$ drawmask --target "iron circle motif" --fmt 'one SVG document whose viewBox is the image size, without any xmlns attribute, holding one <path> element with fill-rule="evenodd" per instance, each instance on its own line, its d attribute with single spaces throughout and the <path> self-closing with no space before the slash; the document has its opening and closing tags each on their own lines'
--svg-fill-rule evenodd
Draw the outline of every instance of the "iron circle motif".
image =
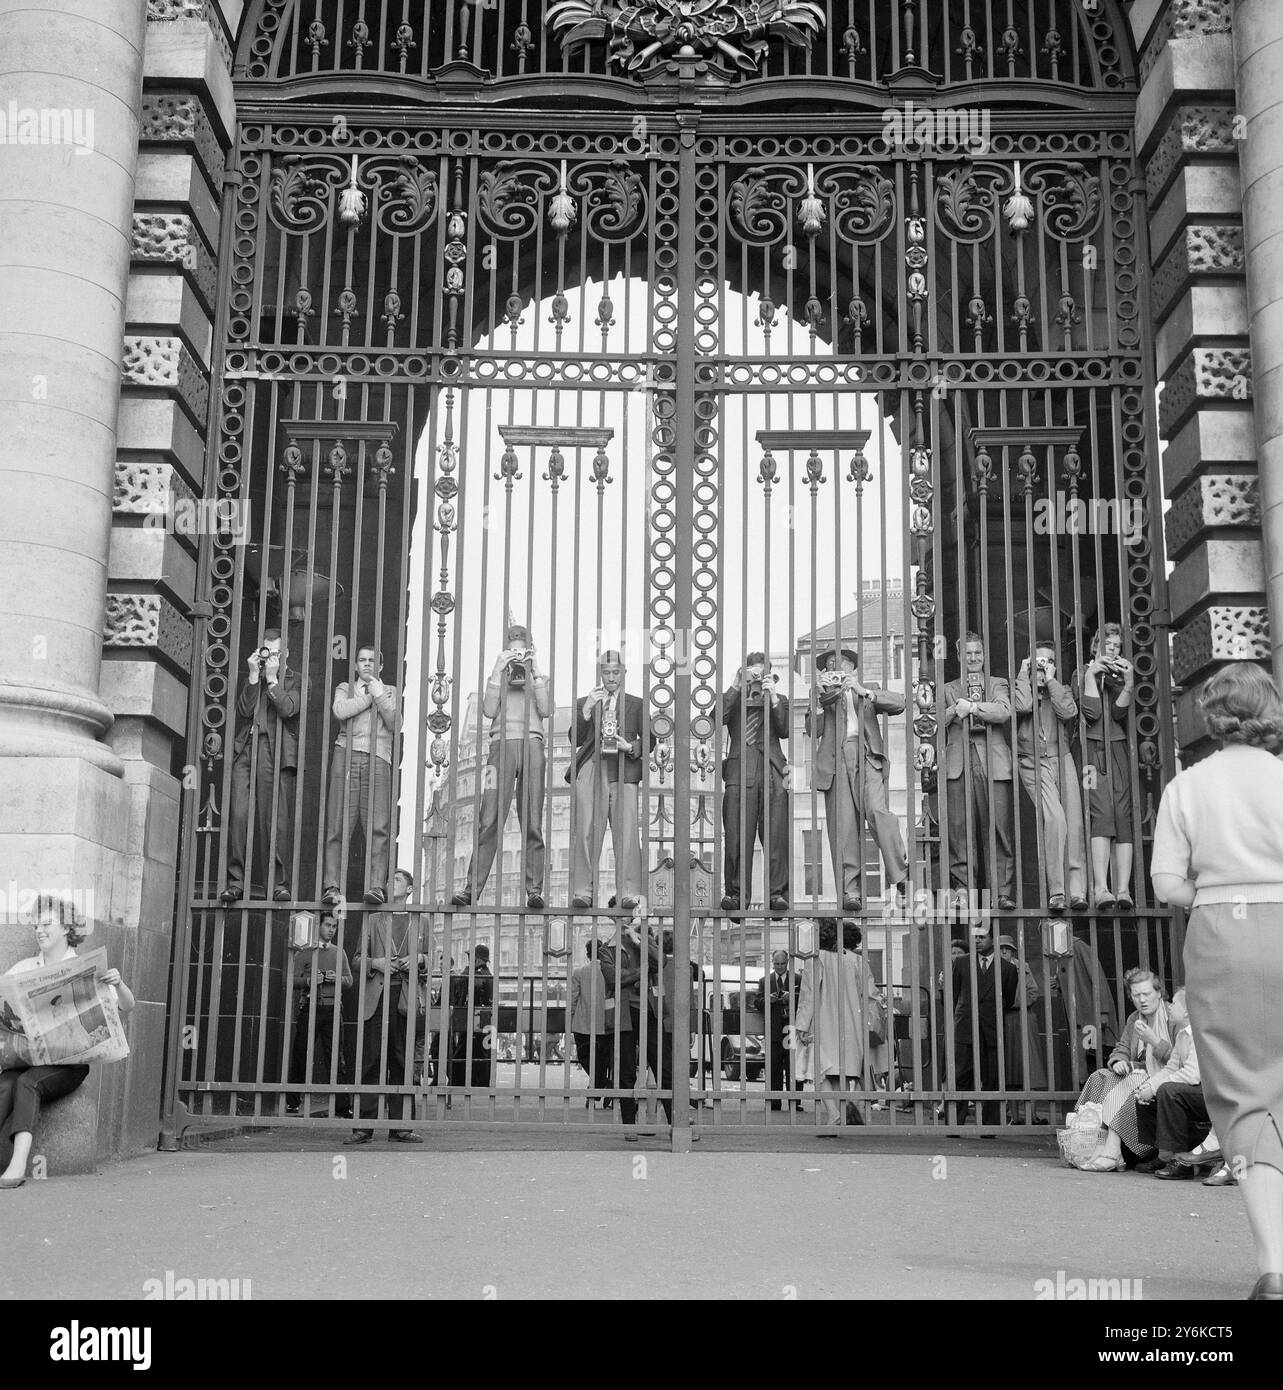
<svg viewBox="0 0 1283 1390">
<path fill-rule="evenodd" d="M 1136 652 L 1134 657 L 1133 663 L 1137 676 L 1143 680 L 1147 680 L 1153 677 L 1157 668 L 1157 663 L 1153 654 L 1149 652 Z"/>
<path fill-rule="evenodd" d="M 703 742 L 712 738 L 715 726 L 712 720 L 705 715 L 698 715 L 691 719 L 691 729 L 693 737 L 697 740 Z"/>
<path fill-rule="evenodd" d="M 674 702 L 674 693 L 668 686 L 657 684 L 651 687 L 650 696 L 652 703 L 662 711 L 666 711 L 668 707 Z M 652 720 L 652 729 L 659 723 L 658 718 Z"/>
<path fill-rule="evenodd" d="M 656 586 L 663 589 L 670 589 L 674 586 L 676 577 L 674 569 L 669 565 L 661 563 L 653 565 L 650 574 L 651 582 Z"/>
<path fill-rule="evenodd" d="M 249 337 L 249 321 L 243 317 L 232 317 L 229 321 L 229 336 L 234 339 L 244 339 Z"/>
<path fill-rule="evenodd" d="M 713 330 L 704 328 L 697 331 L 695 338 L 696 347 L 698 351 L 711 354 L 716 352 L 720 344 L 719 335 Z"/>
<path fill-rule="evenodd" d="M 386 354 L 378 357 L 374 364 L 376 374 L 383 377 L 395 377 L 398 372 L 398 363 L 396 358 Z"/>
<path fill-rule="evenodd" d="M 656 349 L 662 352 L 674 352 L 676 348 L 676 335 L 671 329 L 662 329 L 655 332 L 653 340 Z"/>
<path fill-rule="evenodd" d="M 695 184 L 698 189 L 712 190 L 717 188 L 720 180 L 718 168 L 706 165 L 696 168 Z"/>
<path fill-rule="evenodd" d="M 220 472 L 219 485 L 220 491 L 226 494 L 232 494 L 238 491 L 240 483 L 240 475 L 238 470 L 234 468 L 225 468 Z"/>
<path fill-rule="evenodd" d="M 671 620 L 675 614 L 676 603 L 673 597 L 667 594 L 657 593 L 652 596 L 651 604 L 652 614 L 656 619 L 664 621 Z"/>
<path fill-rule="evenodd" d="M 652 673 L 657 679 L 664 681 L 670 680 L 677 666 L 671 656 L 665 654 L 656 654 L 651 657 L 650 665 Z"/>
<path fill-rule="evenodd" d="M 211 701 L 220 702 L 224 699 L 228 689 L 228 683 L 226 675 L 220 671 L 209 671 L 204 682 L 204 690 Z M 207 630 L 212 629 L 213 619 L 207 625 Z"/>
<path fill-rule="evenodd" d="M 259 361 L 263 370 L 270 374 L 278 374 L 284 370 L 285 359 L 283 354 L 269 351 L 264 353 Z"/>
<path fill-rule="evenodd" d="M 671 737 L 673 732 L 674 724 L 672 717 L 665 713 L 656 713 L 651 720 L 651 730 L 657 739 L 663 740 Z"/>
<path fill-rule="evenodd" d="M 1123 489 L 1130 498 L 1139 499 L 1146 497 L 1149 491 L 1148 480 L 1142 475 L 1133 474 L 1124 479 Z"/>
<path fill-rule="evenodd" d="M 695 588 L 701 593 L 707 594 L 715 591 L 717 584 L 717 576 L 703 570 L 696 570 L 692 577 L 692 582 Z M 697 636 L 696 645 L 700 644 Z"/>
<path fill-rule="evenodd" d="M 225 400 L 222 421 L 222 428 L 225 434 L 231 436 L 237 435 L 242 431 L 244 424 L 243 416 L 230 408 Z"/>
<path fill-rule="evenodd" d="M 676 499 L 676 486 L 670 479 L 662 478 L 655 481 L 651 490 L 652 497 L 655 502 L 666 507 L 670 506 Z"/>
<path fill-rule="evenodd" d="M 659 536 L 654 538 L 651 544 L 651 553 L 654 559 L 666 566 L 670 565 L 676 554 L 676 544 L 670 536 Z"/>
<path fill-rule="evenodd" d="M 1158 738 L 1159 724 L 1156 714 L 1148 709 L 1137 714 L 1135 724 L 1138 739 L 1151 740 Z"/>
<path fill-rule="evenodd" d="M 674 529 L 676 524 L 676 519 L 674 514 L 666 508 L 658 508 L 652 511 L 651 522 L 652 529 L 662 534 L 666 534 Z"/>
<path fill-rule="evenodd" d="M 717 559 L 718 547 L 715 541 L 707 537 L 703 537 L 695 542 L 693 549 L 694 558 L 700 565 L 709 566 L 713 565 Z"/>
<path fill-rule="evenodd" d="M 233 556 L 224 553 L 215 555 L 211 562 L 211 576 L 217 581 L 230 584 L 235 576 L 235 560 Z"/>
<path fill-rule="evenodd" d="M 702 682 L 711 681 L 714 677 L 717 669 L 715 659 L 704 652 L 695 657 L 692 663 L 692 671 L 696 678 Z"/>
<path fill-rule="evenodd" d="M 1045 382 L 1051 374 L 1052 366 L 1046 359 L 1036 358 L 1031 360 L 1026 364 L 1029 377 L 1033 382 Z"/>
<path fill-rule="evenodd" d="M 717 605 L 715 600 L 706 596 L 701 596 L 694 599 L 692 606 L 692 613 L 699 623 L 706 624 L 713 622 L 717 614 Z"/>
<path fill-rule="evenodd" d="M 719 262 L 719 256 L 716 248 L 706 247 L 697 251 L 694 259 L 697 269 L 705 271 L 717 269 Z"/>
<path fill-rule="evenodd" d="M 716 505 L 718 498 L 718 489 L 716 483 L 708 480 L 702 479 L 696 483 L 693 489 L 693 495 L 696 502 L 703 508 L 709 508 Z"/>
<path fill-rule="evenodd" d="M 704 686 L 692 690 L 691 698 L 693 706 L 702 712 L 706 712 L 715 707 L 717 699 L 717 693 Z"/>
<path fill-rule="evenodd" d="M 222 394 L 225 408 L 238 410 L 244 405 L 246 394 L 244 387 L 238 382 L 225 382 Z"/>
<path fill-rule="evenodd" d="M 219 457 L 224 464 L 237 465 L 241 457 L 241 444 L 233 438 L 222 441 L 219 447 Z"/>
</svg>

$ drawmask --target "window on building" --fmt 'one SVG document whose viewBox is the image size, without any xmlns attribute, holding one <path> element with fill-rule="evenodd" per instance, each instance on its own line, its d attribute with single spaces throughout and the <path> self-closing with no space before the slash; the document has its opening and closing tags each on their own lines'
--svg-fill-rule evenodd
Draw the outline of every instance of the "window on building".
<svg viewBox="0 0 1283 1390">
<path fill-rule="evenodd" d="M 804 894 L 822 896 L 824 892 L 823 871 L 823 832 L 818 829 L 802 829 L 803 857 Z"/>
</svg>

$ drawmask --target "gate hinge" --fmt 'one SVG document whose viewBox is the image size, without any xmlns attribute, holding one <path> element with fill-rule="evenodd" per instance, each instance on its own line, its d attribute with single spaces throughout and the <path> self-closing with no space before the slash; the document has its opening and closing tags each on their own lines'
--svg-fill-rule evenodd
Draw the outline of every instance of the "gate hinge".
<svg viewBox="0 0 1283 1390">
<path fill-rule="evenodd" d="M 1149 621 L 1153 626 L 1161 628 L 1170 628 L 1172 625 L 1171 613 L 1169 609 L 1162 608 L 1152 610 Z"/>
<path fill-rule="evenodd" d="M 207 599 L 194 599 L 189 606 L 189 617 L 193 619 L 206 619 L 212 617 L 214 612 L 212 603 Z"/>
<path fill-rule="evenodd" d="M 224 187 L 240 187 L 244 181 L 243 173 L 238 169 L 225 168 L 222 177 L 222 183 Z"/>
</svg>

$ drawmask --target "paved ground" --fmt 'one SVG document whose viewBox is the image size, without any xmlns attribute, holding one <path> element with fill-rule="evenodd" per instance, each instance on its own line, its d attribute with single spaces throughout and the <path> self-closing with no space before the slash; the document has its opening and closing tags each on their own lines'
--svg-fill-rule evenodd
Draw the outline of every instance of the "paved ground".
<svg viewBox="0 0 1283 1390">
<path fill-rule="evenodd" d="M 88 1176 L 55 1179 L 0 1194 L 0 1226 L 6 1258 L 0 1266 L 0 1298 L 138 1298 L 151 1278 L 249 1280 L 254 1300 L 340 1297 L 501 1298 L 721 1297 L 1032 1299 L 1042 1279 L 1140 1279 L 1144 1298 L 1242 1299 L 1254 1278 L 1249 1237 L 1239 1194 L 1133 1175 L 1087 1175 L 1060 1167 L 1041 1142 L 878 1138 L 801 1139 L 793 1152 L 733 1152 L 717 1136 L 676 1157 L 658 1137 L 636 1146 L 593 1138 L 594 1151 L 565 1151 L 565 1136 L 433 1135 L 421 1149 L 388 1144 L 344 1149 L 339 1132 L 286 1134 L 279 1129 L 185 1152 L 147 1156 Z"/>
</svg>

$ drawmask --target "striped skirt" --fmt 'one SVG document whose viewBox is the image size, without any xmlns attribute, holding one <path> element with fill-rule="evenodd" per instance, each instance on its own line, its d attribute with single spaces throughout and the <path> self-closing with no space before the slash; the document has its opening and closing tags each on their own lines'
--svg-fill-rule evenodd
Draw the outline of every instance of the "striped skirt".
<svg viewBox="0 0 1283 1390">
<path fill-rule="evenodd" d="M 1139 1136 L 1135 1090 L 1147 1079 L 1143 1072 L 1132 1071 L 1121 1077 L 1108 1068 L 1101 1068 L 1089 1076 L 1078 1101 L 1079 1108 L 1086 1103 L 1101 1104 L 1104 1124 L 1117 1134 L 1126 1148 L 1142 1158 L 1147 1158 L 1158 1152 L 1152 1144 L 1143 1143 Z"/>
</svg>

